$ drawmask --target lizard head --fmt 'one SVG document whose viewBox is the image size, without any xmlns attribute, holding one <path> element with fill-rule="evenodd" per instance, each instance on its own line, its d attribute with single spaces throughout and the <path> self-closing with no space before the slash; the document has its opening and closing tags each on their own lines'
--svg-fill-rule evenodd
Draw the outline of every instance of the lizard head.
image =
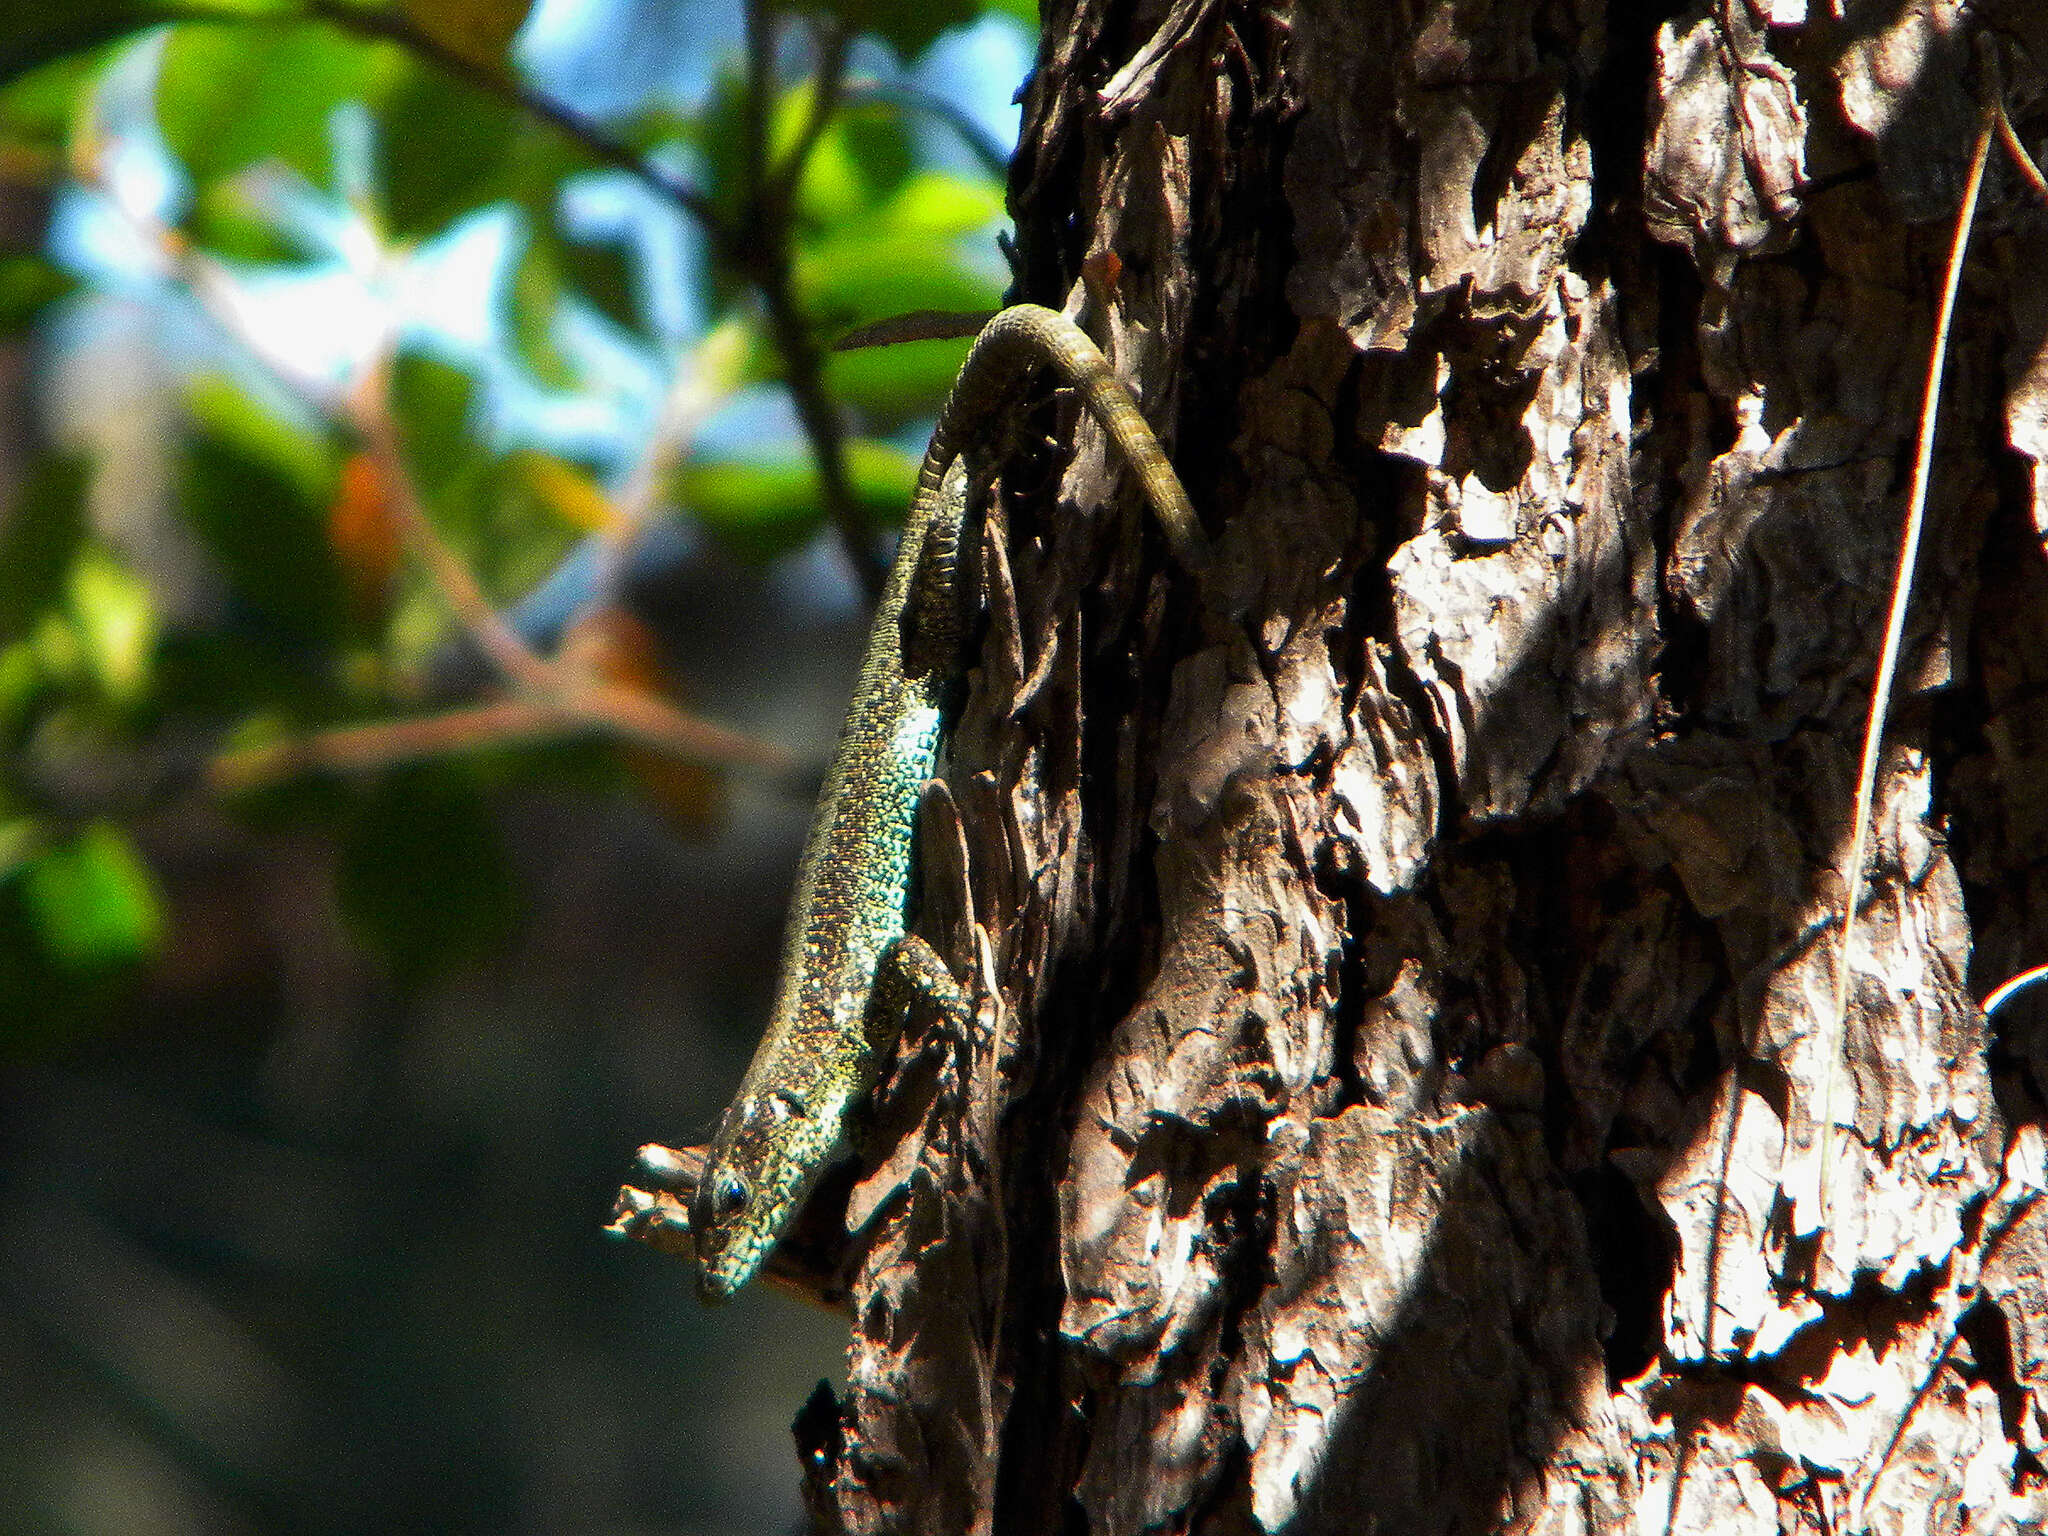
<svg viewBox="0 0 2048 1536">
<path fill-rule="evenodd" d="M 690 1223 L 697 1253 L 699 1293 L 707 1302 L 727 1299 L 753 1278 L 837 1146 L 839 1117 L 787 1089 L 775 1089 L 742 1097 L 729 1107 L 716 1135 L 691 1207 Z"/>
</svg>

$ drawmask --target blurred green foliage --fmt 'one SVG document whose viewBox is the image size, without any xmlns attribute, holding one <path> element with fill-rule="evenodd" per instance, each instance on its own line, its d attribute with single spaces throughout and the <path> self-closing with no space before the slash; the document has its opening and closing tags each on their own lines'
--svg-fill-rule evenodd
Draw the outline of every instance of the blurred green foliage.
<svg viewBox="0 0 2048 1536">
<path fill-rule="evenodd" d="M 45 446 L 12 470 L 0 459 L 0 1058 L 89 1021 L 100 998 L 148 962 L 178 922 L 145 858 L 147 818 L 171 799 L 207 795 L 206 760 L 237 745 L 414 716 L 441 706 L 433 671 L 463 639 L 443 585 L 402 554 L 395 487 L 365 449 L 354 406 L 381 389 L 427 518 L 494 607 L 508 612 L 558 570 L 580 541 L 632 514 L 682 518 L 753 557 L 771 557 L 818 535 L 824 518 L 819 467 L 803 437 L 661 459 L 651 441 L 594 471 L 492 428 L 481 395 L 487 375 L 570 401 L 615 387 L 572 338 L 578 316 L 596 316 L 673 392 L 716 375 L 700 418 L 736 391 L 781 390 L 792 367 L 774 343 L 763 273 L 779 267 L 845 431 L 844 480 L 873 524 L 900 517 L 917 470 L 907 442 L 944 396 L 965 344 L 921 343 L 842 355 L 822 351 L 844 329 L 907 311 L 994 309 L 1002 286 L 992 244 L 1002 187 L 924 162 L 905 109 L 855 97 L 816 123 L 820 26 L 878 35 L 906 59 L 985 9 L 964 0 L 823 0 L 782 13 L 781 74 L 761 100 L 735 57 L 699 104 L 652 100 L 598 122 L 535 110 L 506 51 L 525 0 L 204 0 L 61 0 L 11 17 L 0 40 L 0 190 L 79 200 L 157 251 L 149 302 L 224 322 L 241 356 L 166 362 L 180 392 L 156 498 L 82 453 Z M 279 784 L 234 806 L 261 826 L 316 830 L 337 840 L 340 902 L 356 933 L 405 982 L 504 942 L 518 909 L 488 795 L 510 775 L 569 776 L 647 792 L 632 755 L 483 742 L 478 750 L 320 784 Z M 508 219 L 508 276 L 495 296 L 496 340 L 468 351 L 423 343 L 395 309 L 336 381 L 295 382 L 239 295 L 348 268 L 387 302 L 419 254 L 486 212 Z M 700 211 L 774 250 L 765 266 L 732 259 L 742 241 L 705 237 L 682 304 L 661 304 L 643 251 L 625 230 L 594 231 L 564 218 L 571 185 L 603 167 L 590 135 L 646 159 L 656 188 L 685 164 Z M 0 251 L 0 349 L 60 348 L 56 318 L 115 280 L 59 267 L 34 238 Z M 169 196 L 153 205 L 111 171 L 125 150 L 160 147 L 172 164 Z M 681 310 L 722 338 L 717 366 L 657 319 Z M 617 504 L 642 456 L 657 494 L 650 509 Z M 141 122 L 120 92 L 141 71 L 153 82 Z M 748 143 L 763 145 L 772 192 L 751 184 Z M 1034 24 L 1029 0 L 997 7 Z"/>
</svg>

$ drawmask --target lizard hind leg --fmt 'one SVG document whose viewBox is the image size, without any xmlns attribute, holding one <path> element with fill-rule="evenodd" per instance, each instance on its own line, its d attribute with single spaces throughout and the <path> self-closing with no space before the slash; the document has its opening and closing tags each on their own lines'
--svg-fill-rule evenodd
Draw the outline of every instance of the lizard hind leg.
<svg viewBox="0 0 2048 1536">
<path fill-rule="evenodd" d="M 903 1188 L 903 1177 L 914 1163 L 937 1175 L 937 1186 L 912 1181 L 912 1203 L 955 1185 L 964 1147 L 984 1142 L 989 1119 L 976 1108 L 992 1101 L 994 1091 L 995 1032 L 967 988 L 957 981 L 928 941 L 911 934 L 892 944 L 878 972 L 873 1003 L 887 1010 L 903 1032 L 892 1064 L 882 1060 L 883 1075 L 864 1113 L 860 1142 L 865 1165 L 896 1170 L 889 1187 Z M 878 1207 L 857 1199 L 848 1212 L 849 1227 L 862 1227 Z"/>
<path fill-rule="evenodd" d="M 914 933 L 896 939 L 887 947 L 877 968 L 867 1014 L 870 1047 L 879 1055 L 900 1035 L 913 1010 L 922 1002 L 929 1004 L 939 1023 L 941 1035 L 963 1043 L 971 1039 L 978 1022 L 973 1000 L 929 942 Z"/>
</svg>

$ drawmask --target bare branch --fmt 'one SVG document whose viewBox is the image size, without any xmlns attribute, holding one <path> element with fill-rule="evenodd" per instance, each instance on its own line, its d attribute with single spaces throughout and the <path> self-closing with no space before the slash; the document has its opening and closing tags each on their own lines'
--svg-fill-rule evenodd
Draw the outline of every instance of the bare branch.
<svg viewBox="0 0 2048 1536">
<path fill-rule="evenodd" d="M 767 158 L 766 122 L 774 93 L 772 4 L 767 0 L 748 0 L 747 17 L 749 91 L 746 117 L 747 213 L 744 233 L 736 245 L 736 261 L 760 293 L 772 338 L 784 364 L 786 386 L 817 464 L 824 508 L 870 601 L 879 596 L 885 572 L 873 549 L 873 531 L 854 498 L 845 461 L 842 424 L 824 386 L 822 354 L 812 328 L 796 301 L 791 267 L 789 225 L 794 192 L 807 154 L 839 94 L 844 71 L 844 36 L 829 48 L 822 38 L 813 114 L 816 126 L 778 170 L 770 171 Z"/>
<path fill-rule="evenodd" d="M 400 451 L 390 404 L 390 360 L 387 353 L 369 367 L 351 399 L 349 414 L 377 468 L 382 489 L 402 536 L 461 625 L 498 670 L 513 683 L 544 698 L 561 692 L 562 678 L 515 633 L 488 600 L 472 572 L 439 535 L 425 509 Z"/>
<path fill-rule="evenodd" d="M 534 698 L 502 699 L 428 716 L 350 725 L 287 740 L 228 751 L 214 758 L 203 773 L 208 788 L 219 793 L 243 793 L 305 773 L 364 774 L 398 765 L 512 744 L 584 735 L 603 735 L 627 739 L 687 763 L 788 778 L 796 771 L 795 759 L 773 746 L 667 709 L 646 710 L 645 696 L 602 685 L 560 703 Z"/>
<path fill-rule="evenodd" d="M 832 351 L 841 352 L 927 340 L 953 340 L 976 336 L 994 318 L 996 311 L 949 311 L 921 310 L 886 318 L 857 328 L 842 336 L 832 344 Z"/>
<path fill-rule="evenodd" d="M 1995 121 L 2002 145 L 2012 163 L 2043 203 L 2048 203 L 2048 182 L 2038 165 L 2020 142 L 2011 121 L 2001 105 L 1997 108 Z"/>
</svg>

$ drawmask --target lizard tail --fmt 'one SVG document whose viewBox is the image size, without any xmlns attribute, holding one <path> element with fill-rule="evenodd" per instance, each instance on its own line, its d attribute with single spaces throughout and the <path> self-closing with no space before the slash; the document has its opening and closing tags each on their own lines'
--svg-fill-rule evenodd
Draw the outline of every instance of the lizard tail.
<svg viewBox="0 0 2048 1536">
<path fill-rule="evenodd" d="M 1179 563 L 1192 573 L 1205 569 L 1206 538 L 1181 484 L 1132 395 L 1085 332 L 1058 311 L 1026 303 L 1003 310 L 980 332 L 941 413 L 920 474 L 919 501 L 937 497 L 940 482 L 965 439 L 999 417 L 1004 396 L 1036 365 L 1049 365 L 1064 384 L 1077 390 L 1089 411 L 1115 442 L 1132 467 Z"/>
</svg>

